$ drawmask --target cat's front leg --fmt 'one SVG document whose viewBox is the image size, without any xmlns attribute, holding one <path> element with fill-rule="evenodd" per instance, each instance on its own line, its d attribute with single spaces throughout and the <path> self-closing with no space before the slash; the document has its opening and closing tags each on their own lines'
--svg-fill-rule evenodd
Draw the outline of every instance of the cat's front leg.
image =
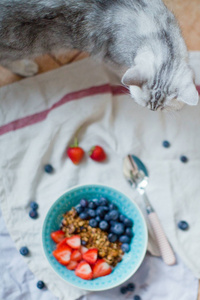
<svg viewBox="0 0 200 300">
<path fill-rule="evenodd" d="M 34 61 L 27 59 L 21 59 L 23 60 L 18 60 L 10 62 L 4 63 L 3 65 L 4 67 L 9 69 L 10 70 L 14 73 L 24 77 L 30 77 L 38 73 L 38 66 Z"/>
</svg>

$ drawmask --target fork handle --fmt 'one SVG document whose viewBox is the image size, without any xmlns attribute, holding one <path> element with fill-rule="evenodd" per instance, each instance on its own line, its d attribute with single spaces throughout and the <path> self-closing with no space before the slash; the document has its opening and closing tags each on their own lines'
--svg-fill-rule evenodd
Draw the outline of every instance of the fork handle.
<svg viewBox="0 0 200 300">
<path fill-rule="evenodd" d="M 156 239 L 160 250 L 160 252 L 164 262 L 168 265 L 173 265 L 176 263 L 176 259 L 173 251 L 169 243 L 162 227 L 158 218 L 157 214 L 153 211 L 151 212 L 149 212 L 148 215 L 151 225 L 155 234 Z"/>
</svg>

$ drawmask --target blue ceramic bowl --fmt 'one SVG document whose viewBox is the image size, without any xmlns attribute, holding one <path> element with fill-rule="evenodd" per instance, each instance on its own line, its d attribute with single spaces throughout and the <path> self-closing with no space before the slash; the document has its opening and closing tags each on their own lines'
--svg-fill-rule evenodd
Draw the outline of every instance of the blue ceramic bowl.
<svg viewBox="0 0 200 300">
<path fill-rule="evenodd" d="M 96 291 L 110 289 L 121 284 L 132 276 L 140 266 L 145 256 L 147 245 L 147 227 L 141 212 L 137 205 L 121 192 L 111 187 L 103 185 L 86 185 L 74 187 L 61 196 L 51 207 L 48 212 L 44 221 L 42 232 L 42 240 L 44 252 L 47 259 L 54 271 L 64 280 L 68 283 L 79 288 L 87 290 Z M 55 248 L 55 244 L 50 237 L 51 232 L 58 230 L 64 213 L 79 203 L 80 199 L 84 198 L 89 199 L 98 198 L 101 197 L 105 197 L 111 202 L 117 205 L 120 213 L 124 214 L 129 218 L 133 220 L 134 224 L 133 230 L 134 234 L 131 244 L 131 249 L 129 253 L 125 253 L 121 262 L 115 267 L 110 275 L 87 281 L 76 276 L 73 271 L 68 270 L 66 267 L 59 264 L 52 254 L 52 252 Z"/>
</svg>

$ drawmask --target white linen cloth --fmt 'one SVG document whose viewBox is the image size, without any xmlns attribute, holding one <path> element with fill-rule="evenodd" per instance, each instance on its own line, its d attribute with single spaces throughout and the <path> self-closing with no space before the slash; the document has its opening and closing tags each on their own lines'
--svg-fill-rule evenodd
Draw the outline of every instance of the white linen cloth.
<svg viewBox="0 0 200 300">
<path fill-rule="evenodd" d="M 40 233 L 43 219 L 49 207 L 68 188 L 77 184 L 92 183 L 106 183 L 118 188 L 140 203 L 138 195 L 131 190 L 123 177 L 122 170 L 122 159 L 126 154 L 131 153 L 139 156 L 146 164 L 150 172 L 150 183 L 148 187 L 148 192 L 150 199 L 156 210 L 167 235 L 174 249 L 196 277 L 200 278 L 200 264 L 199 253 L 200 247 L 199 230 L 200 226 L 199 218 L 200 206 L 198 189 L 200 178 L 200 154 L 198 150 L 200 146 L 200 108 L 185 106 L 183 110 L 173 115 L 152 112 L 137 106 L 128 95 L 118 93 L 112 86 L 118 83 L 114 77 L 102 66 L 90 59 L 87 59 L 51 72 L 4 87 L 0 89 L 0 168 L 1 172 L 0 199 L 1 207 L 7 227 L 18 249 L 26 244 L 32 254 L 24 259 L 38 279 L 43 280 L 59 299 L 75 299 L 81 296 L 84 292 L 74 288 L 61 281 L 49 268 L 47 261 L 43 259 L 40 240 Z M 80 166 L 74 166 L 66 156 L 66 149 L 79 128 L 79 138 L 80 146 L 87 150 L 96 143 L 102 145 L 108 154 L 108 161 L 101 164 L 96 163 L 86 157 Z M 36 221 L 28 217 L 29 205 L 32 200 L 39 202 L 39 217 Z M 198 66 L 200 59 L 199 53 L 192 53 L 191 58 L 191 63 L 195 69 L 198 84 L 200 84 L 200 76 Z M 177 227 L 178 220 L 187 220 L 191 228 L 186 232 L 180 231 Z M 51 163 L 55 169 L 55 173 L 50 175 L 43 172 L 43 166 L 47 163 Z M 183 154 L 187 155 L 189 159 L 187 164 L 180 163 L 179 157 Z M 169 149 L 162 148 L 162 142 L 165 138 L 172 144 Z M 165 298 L 171 300 L 178 298 Z"/>
</svg>

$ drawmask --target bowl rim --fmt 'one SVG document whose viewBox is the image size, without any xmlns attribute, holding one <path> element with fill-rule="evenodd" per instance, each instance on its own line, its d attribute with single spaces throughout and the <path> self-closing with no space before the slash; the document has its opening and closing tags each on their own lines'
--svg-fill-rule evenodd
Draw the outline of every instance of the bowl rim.
<svg viewBox="0 0 200 300">
<path fill-rule="evenodd" d="M 148 233 L 147 224 L 144 216 L 140 208 L 137 203 L 126 194 L 118 189 L 110 185 L 97 183 L 88 183 L 86 184 L 82 184 L 76 185 L 68 189 L 59 196 L 52 204 L 48 209 L 43 219 L 40 234 L 42 250 L 43 255 L 48 263 L 48 264 L 53 271 L 58 277 L 62 279 L 62 281 L 76 288 L 79 288 L 80 290 L 91 291 L 95 292 L 108 290 L 116 287 L 122 284 L 126 281 L 132 276 L 134 275 L 141 265 L 145 257 L 147 251 L 148 241 Z M 100 186 L 113 189 L 122 194 L 126 196 L 130 201 L 134 203 L 139 212 L 143 222 L 145 234 L 145 245 L 141 258 L 138 263 L 137 265 L 130 274 L 119 283 L 110 287 L 93 289 L 95 288 L 84 288 L 86 289 L 81 288 L 74 284 L 66 280 L 61 276 L 58 274 L 49 261 L 45 253 L 44 249 L 43 236 L 44 224 L 47 216 L 50 210 L 55 203 L 58 202 L 63 195 L 77 188 L 86 187 L 88 186 L 90 187 L 95 186 Z"/>
</svg>

